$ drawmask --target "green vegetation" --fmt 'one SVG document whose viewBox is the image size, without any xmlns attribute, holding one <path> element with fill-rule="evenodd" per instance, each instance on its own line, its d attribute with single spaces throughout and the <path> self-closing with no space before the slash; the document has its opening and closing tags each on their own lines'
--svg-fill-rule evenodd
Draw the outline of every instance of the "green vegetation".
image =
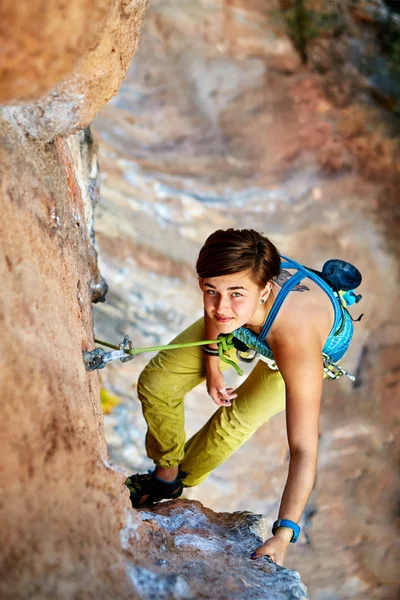
<svg viewBox="0 0 400 600">
<path fill-rule="evenodd" d="M 379 38 L 383 51 L 387 57 L 388 65 L 392 75 L 400 77 L 400 21 L 396 19 L 392 19 L 380 27 Z"/>
<path fill-rule="evenodd" d="M 331 11 L 327 12 L 317 12 L 311 8 L 312 3 L 308 0 L 286 0 L 281 3 L 281 10 L 288 30 L 288 34 L 292 40 L 304 64 L 308 62 L 308 47 L 311 41 L 317 37 L 326 34 L 333 36 L 339 35 L 342 31 L 344 25 L 340 13 Z"/>
</svg>

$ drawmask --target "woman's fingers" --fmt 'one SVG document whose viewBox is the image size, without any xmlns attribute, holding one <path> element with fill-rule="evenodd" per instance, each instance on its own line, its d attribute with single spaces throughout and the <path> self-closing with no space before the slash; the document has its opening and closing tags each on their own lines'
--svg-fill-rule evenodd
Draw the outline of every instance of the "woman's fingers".
<svg viewBox="0 0 400 600">
<path fill-rule="evenodd" d="M 213 401 L 218 405 L 227 405 L 226 401 L 222 399 L 218 390 L 216 389 L 214 389 L 209 391 L 209 394 Z"/>
<path fill-rule="evenodd" d="M 264 552 L 262 551 L 262 547 L 261 547 L 251 554 L 251 558 L 254 559 L 256 559 L 264 557 L 264 556 L 274 560 L 274 555 L 270 553 Z"/>
<path fill-rule="evenodd" d="M 283 561 L 284 555 L 280 553 L 268 552 L 270 553 L 258 552 L 254 552 L 251 556 L 251 560 L 256 560 L 265 557 L 282 566 L 283 565 Z"/>
<path fill-rule="evenodd" d="M 237 395 L 232 387 L 227 387 L 222 372 L 214 373 L 212 372 L 207 374 L 207 389 L 210 396 L 217 405 L 227 407 L 231 406 L 231 401 L 238 396 Z"/>
<path fill-rule="evenodd" d="M 233 388 L 228 388 L 224 387 L 226 388 L 220 388 L 218 391 L 223 399 L 231 399 L 237 397 L 237 394 L 235 393 Z"/>
<path fill-rule="evenodd" d="M 225 388 L 212 389 L 209 393 L 214 402 L 218 405 L 223 406 L 231 406 L 231 401 L 238 396 L 234 392 L 234 388 L 229 388 L 223 387 Z"/>
<path fill-rule="evenodd" d="M 254 560 L 259 559 L 263 557 L 267 557 L 277 564 L 282 566 L 284 561 L 287 545 L 286 541 L 273 538 L 269 538 L 263 545 L 259 547 L 251 554 L 250 558 Z"/>
<path fill-rule="evenodd" d="M 231 401 L 233 399 L 237 397 L 237 394 L 235 394 L 233 388 L 229 388 L 223 387 L 225 388 L 220 388 L 218 391 L 220 395 L 220 398 L 227 403 Z"/>
</svg>

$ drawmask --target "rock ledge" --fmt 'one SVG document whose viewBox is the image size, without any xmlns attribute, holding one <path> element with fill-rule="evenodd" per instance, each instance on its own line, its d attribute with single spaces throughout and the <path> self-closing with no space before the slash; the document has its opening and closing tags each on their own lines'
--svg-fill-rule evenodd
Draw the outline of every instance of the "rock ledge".
<svg viewBox="0 0 400 600">
<path fill-rule="evenodd" d="M 134 557 L 134 562 L 127 561 L 126 571 L 134 587 L 142 599 L 159 598 L 199 598 L 235 600 L 249 599 L 254 600 L 307 600 L 308 596 L 297 572 L 279 566 L 268 559 L 253 561 L 248 557 L 267 535 L 265 517 L 248 512 L 216 513 L 193 500 L 179 500 L 162 503 L 155 507 L 139 510 L 143 525 L 123 537 L 125 550 Z"/>
</svg>

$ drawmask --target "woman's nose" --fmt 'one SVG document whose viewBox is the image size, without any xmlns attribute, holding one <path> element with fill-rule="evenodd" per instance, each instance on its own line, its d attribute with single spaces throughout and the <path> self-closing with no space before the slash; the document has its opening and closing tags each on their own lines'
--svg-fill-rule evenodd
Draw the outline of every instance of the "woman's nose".
<svg viewBox="0 0 400 600">
<path fill-rule="evenodd" d="M 229 310 L 230 307 L 229 302 L 229 298 L 222 295 L 220 295 L 219 298 L 219 300 L 217 304 L 217 309 L 222 315 L 223 313 L 223 311 L 225 311 Z"/>
</svg>

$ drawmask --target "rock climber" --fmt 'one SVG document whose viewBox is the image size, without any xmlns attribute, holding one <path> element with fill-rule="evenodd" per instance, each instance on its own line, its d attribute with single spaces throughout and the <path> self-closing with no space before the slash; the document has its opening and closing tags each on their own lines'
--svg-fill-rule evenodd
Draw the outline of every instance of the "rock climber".
<svg viewBox="0 0 400 600">
<path fill-rule="evenodd" d="M 156 463 L 152 473 L 131 475 L 126 481 L 133 506 L 137 507 L 181 495 L 184 487 L 196 486 L 246 442 L 261 425 L 285 409 L 290 455 L 288 474 L 272 535 L 250 555 L 253 560 L 268 555 L 275 563 L 282 564 L 289 543 L 297 541 L 300 530 L 298 524 L 314 485 L 316 474 L 320 404 L 324 372 L 322 358 L 323 352 L 339 360 L 347 349 L 353 333 L 352 320 L 347 310 L 343 310 L 340 297 L 321 275 L 281 256 L 273 243 L 256 230 L 217 230 L 208 237 L 199 254 L 196 266 L 199 285 L 203 295 L 204 317 L 194 323 L 171 343 L 216 339 L 219 334 L 228 334 L 239 328 L 246 328 L 259 336 L 275 362 L 275 370 L 260 360 L 246 379 L 236 390 L 226 385 L 223 372 L 227 365 L 220 360 L 217 344 L 161 351 L 148 363 L 138 379 L 138 395 L 147 424 L 146 445 L 147 455 Z M 184 395 L 205 379 L 209 395 L 218 408 L 206 424 L 189 440 L 185 441 L 184 422 Z"/>
</svg>

